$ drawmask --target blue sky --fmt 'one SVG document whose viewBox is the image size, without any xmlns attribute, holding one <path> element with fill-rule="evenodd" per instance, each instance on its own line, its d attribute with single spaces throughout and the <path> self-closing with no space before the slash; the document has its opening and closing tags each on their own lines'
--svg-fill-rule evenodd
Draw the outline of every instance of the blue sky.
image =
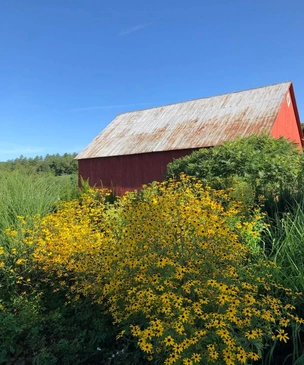
<svg viewBox="0 0 304 365">
<path fill-rule="evenodd" d="M 266 85 L 286 81 L 293 80 L 300 115 L 304 121 L 304 2 L 299 0 L 183 0 L 128 1 L 118 0 L 0 0 L 0 161 L 16 158 L 22 155 L 30 157 L 55 153 L 79 152 L 116 117 L 119 113 Z"/>
</svg>

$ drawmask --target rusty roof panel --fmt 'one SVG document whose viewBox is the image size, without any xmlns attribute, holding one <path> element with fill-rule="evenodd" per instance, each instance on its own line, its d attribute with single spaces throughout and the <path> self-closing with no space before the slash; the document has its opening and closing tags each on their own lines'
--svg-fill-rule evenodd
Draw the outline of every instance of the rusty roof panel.
<svg viewBox="0 0 304 365">
<path fill-rule="evenodd" d="M 253 134 L 269 133 L 275 121 L 283 100 L 291 85 L 290 81 L 289 82 L 254 89 L 190 101 L 159 107 L 126 113 L 118 115 L 76 158 L 81 159 L 125 155 L 153 152 L 214 146 L 228 140 L 232 140 L 237 137 L 243 137 Z"/>
</svg>

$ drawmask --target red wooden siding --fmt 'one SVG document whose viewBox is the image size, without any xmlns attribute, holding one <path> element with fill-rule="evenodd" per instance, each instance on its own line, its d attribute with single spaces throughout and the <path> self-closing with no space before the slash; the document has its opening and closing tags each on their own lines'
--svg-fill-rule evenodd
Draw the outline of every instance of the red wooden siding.
<svg viewBox="0 0 304 365">
<path fill-rule="evenodd" d="M 189 154 L 196 149 L 188 149 L 184 150 L 176 150 L 160 152 L 138 154 L 87 159 L 79 159 L 79 175 L 84 179 L 88 179 L 91 186 L 95 185 L 99 187 L 103 186 L 115 191 L 116 194 L 121 195 L 126 191 L 131 191 L 137 189 L 141 189 L 142 185 L 155 181 L 163 181 L 165 177 L 166 173 L 167 164 L 175 159 L 182 157 Z"/>
<path fill-rule="evenodd" d="M 284 137 L 299 144 L 301 148 L 303 145 L 303 136 L 299 118 L 298 113 L 297 107 L 292 87 L 284 98 L 283 102 L 277 117 L 270 133 L 274 138 Z"/>
</svg>

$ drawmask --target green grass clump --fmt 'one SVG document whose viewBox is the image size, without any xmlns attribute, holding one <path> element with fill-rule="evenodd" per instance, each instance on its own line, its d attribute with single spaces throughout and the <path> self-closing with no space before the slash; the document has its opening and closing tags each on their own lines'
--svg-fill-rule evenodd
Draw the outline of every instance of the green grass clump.
<svg viewBox="0 0 304 365">
<path fill-rule="evenodd" d="M 11 226 L 18 224 L 18 216 L 25 216 L 32 217 L 38 214 L 43 216 L 50 212 L 54 209 L 56 200 L 69 200 L 76 197 L 78 192 L 77 183 L 77 177 L 73 175 L 61 176 L 57 177 L 45 175 L 30 175 L 16 171 L 11 172 L 2 172 L 0 175 L 0 232 Z"/>
<path fill-rule="evenodd" d="M 272 260 L 281 268 L 274 273 L 277 282 L 299 294 L 295 299 L 296 312 L 299 317 L 304 318 L 304 199 L 300 202 L 293 202 L 288 212 L 282 214 L 278 213 L 272 221 L 265 238 L 266 239 L 267 255 Z M 304 350 L 303 346 L 304 338 L 303 328 L 298 324 L 291 324 L 289 329 L 291 341 L 290 346 L 289 353 L 286 348 L 282 354 L 282 363 L 295 365 L 304 364 Z M 263 364 L 272 364 L 271 358 Z"/>
<path fill-rule="evenodd" d="M 283 269 L 280 272 L 280 279 L 284 285 L 298 292 L 304 292 L 304 201 L 298 204 L 288 212 L 281 217 L 277 216 L 275 220 L 268 230 L 268 237 L 271 244 L 269 255 L 274 262 Z M 303 311 L 304 309 L 304 300 L 303 302 Z M 302 298 L 298 300 L 302 302 Z"/>
</svg>

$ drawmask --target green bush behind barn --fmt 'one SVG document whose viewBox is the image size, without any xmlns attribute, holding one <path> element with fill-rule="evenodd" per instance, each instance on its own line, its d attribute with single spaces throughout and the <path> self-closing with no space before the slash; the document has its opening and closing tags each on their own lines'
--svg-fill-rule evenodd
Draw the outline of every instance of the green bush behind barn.
<svg viewBox="0 0 304 365">
<path fill-rule="evenodd" d="M 181 172 L 199 179 L 214 188 L 220 188 L 234 187 L 236 191 L 242 188 L 244 195 L 247 190 L 247 195 L 248 203 L 264 203 L 269 210 L 273 207 L 273 203 L 286 199 L 287 196 L 296 195 L 301 192 L 301 188 L 303 180 L 303 158 L 302 151 L 294 144 L 283 138 L 276 139 L 265 135 L 259 136 L 253 135 L 246 138 L 240 138 L 235 141 L 224 142 L 222 145 L 211 148 L 204 148 L 194 152 L 189 155 L 171 162 L 168 166 L 167 171 L 167 178 L 178 178 Z M 252 197 L 252 202 L 248 197 Z"/>
</svg>

